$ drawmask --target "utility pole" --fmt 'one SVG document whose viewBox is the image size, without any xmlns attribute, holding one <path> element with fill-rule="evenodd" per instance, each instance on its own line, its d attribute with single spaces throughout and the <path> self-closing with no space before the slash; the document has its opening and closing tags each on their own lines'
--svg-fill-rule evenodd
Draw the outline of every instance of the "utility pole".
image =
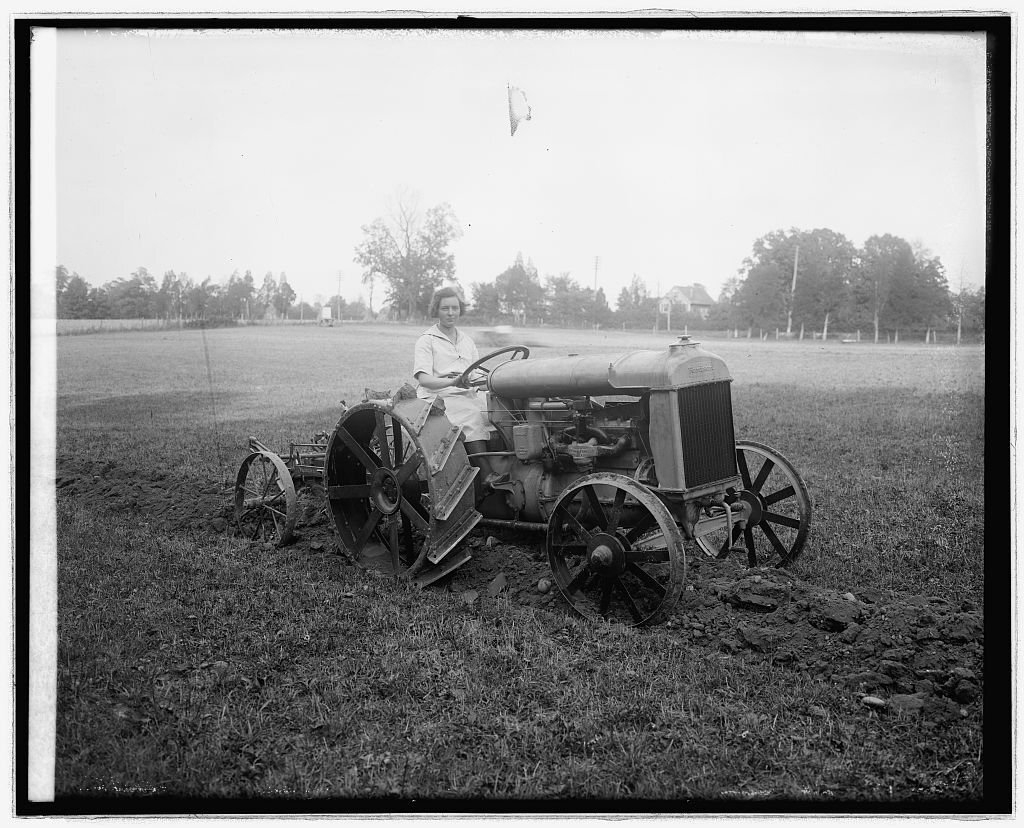
<svg viewBox="0 0 1024 828">
<path fill-rule="evenodd" d="M 597 300 L 598 278 L 599 256 L 595 256 L 594 267 L 594 297 L 593 312 L 592 327 L 597 328 L 597 314 L 598 304 Z"/>
<path fill-rule="evenodd" d="M 340 309 L 339 305 L 340 301 L 340 294 L 342 273 L 339 269 L 338 276 L 338 286 L 336 295 L 335 300 L 335 320 L 340 322 Z"/>
<path fill-rule="evenodd" d="M 789 304 L 787 324 L 786 335 L 790 336 L 792 328 L 792 318 L 793 306 L 795 295 L 795 290 L 797 275 L 797 271 L 799 256 L 799 247 L 797 244 L 795 252 L 794 264 L 791 291 L 791 296 Z"/>
</svg>

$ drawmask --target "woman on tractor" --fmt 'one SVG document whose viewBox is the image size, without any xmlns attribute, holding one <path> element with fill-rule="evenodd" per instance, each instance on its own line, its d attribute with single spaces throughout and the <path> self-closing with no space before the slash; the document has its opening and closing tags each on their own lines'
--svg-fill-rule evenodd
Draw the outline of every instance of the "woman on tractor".
<svg viewBox="0 0 1024 828">
<path fill-rule="evenodd" d="M 447 418 L 454 425 L 462 426 L 466 452 L 471 455 L 487 451 L 487 441 L 493 429 L 484 410 L 476 388 L 467 386 L 460 378 L 466 369 L 479 359 L 477 347 L 471 338 L 455 326 L 465 309 L 465 305 L 455 288 L 444 287 L 435 292 L 431 302 L 430 315 L 437 318 L 438 322 L 422 334 L 415 344 L 413 374 L 418 384 L 417 397 L 430 401 L 440 397 L 443 401 Z M 485 477 L 492 471 L 485 457 L 473 458 Z"/>
</svg>

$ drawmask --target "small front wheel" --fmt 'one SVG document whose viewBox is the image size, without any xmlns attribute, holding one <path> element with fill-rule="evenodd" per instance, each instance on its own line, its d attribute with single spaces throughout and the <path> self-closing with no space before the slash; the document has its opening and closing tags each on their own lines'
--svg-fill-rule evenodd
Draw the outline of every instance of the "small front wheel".
<svg viewBox="0 0 1024 828">
<path fill-rule="evenodd" d="M 752 441 L 737 441 L 736 456 L 743 487 L 733 496 L 747 505 L 750 515 L 747 525 L 743 531 L 734 526 L 730 545 L 734 545 L 742 535 L 749 566 L 787 566 L 793 562 L 805 546 L 811 515 L 811 502 L 805 484 L 790 462 L 772 447 Z M 697 537 L 697 544 L 707 555 L 716 556 L 725 543 L 727 531 L 723 529 Z"/>
<path fill-rule="evenodd" d="M 675 605 L 684 587 L 685 575 L 684 538 L 668 509 L 660 499 L 641 484 L 623 475 L 598 473 L 580 478 L 565 490 L 557 500 L 548 522 L 546 549 L 553 577 L 563 596 L 577 613 L 588 618 L 619 622 L 629 626 L 648 625 L 661 620 Z"/>
</svg>

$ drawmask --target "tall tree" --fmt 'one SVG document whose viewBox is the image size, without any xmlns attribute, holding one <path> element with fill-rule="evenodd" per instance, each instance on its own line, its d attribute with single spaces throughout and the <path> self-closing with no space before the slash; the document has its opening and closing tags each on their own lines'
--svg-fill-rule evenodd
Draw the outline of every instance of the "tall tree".
<svg viewBox="0 0 1024 828">
<path fill-rule="evenodd" d="M 576 281 L 570 277 L 569 272 L 563 272 L 558 277 L 548 276 L 545 285 L 545 291 L 547 299 L 547 314 L 554 324 L 564 327 L 581 324 L 587 312 L 584 307 L 585 301 L 585 294 Z"/>
<path fill-rule="evenodd" d="M 140 267 L 127 278 L 119 278 L 105 286 L 105 290 L 110 311 L 114 318 L 149 318 L 155 316 L 155 300 L 158 290 L 155 280 L 145 267 Z"/>
<path fill-rule="evenodd" d="M 520 324 L 524 324 L 527 316 L 536 319 L 542 315 L 544 304 L 544 293 L 535 266 L 524 264 L 521 252 L 517 257 L 515 263 L 496 277 L 495 286 L 501 312 L 509 315 Z"/>
<path fill-rule="evenodd" d="M 894 286 L 909 279 L 915 268 L 914 254 L 910 244 L 901 238 L 886 234 L 881 236 L 876 235 L 867 239 L 861 251 L 858 264 L 854 271 L 851 288 L 854 313 L 869 318 L 874 330 L 874 341 L 878 343 L 882 326 L 889 322 L 893 322 L 897 330 L 903 314 L 902 308 L 892 314 L 890 301 Z"/>
<path fill-rule="evenodd" d="M 924 328 L 926 333 L 948 322 L 953 313 L 953 305 L 945 275 L 944 267 L 939 259 L 918 244 L 912 248 L 914 252 L 914 268 L 901 280 L 894 284 L 891 302 L 893 310 L 899 312 L 902 325 L 909 329 Z"/>
<path fill-rule="evenodd" d="M 274 298 L 277 294 L 278 286 L 272 272 L 269 271 L 265 274 L 263 282 L 256 295 L 256 304 L 258 312 L 253 314 L 256 318 L 265 318 L 273 307 Z M 249 270 L 245 273 L 249 277 Z"/>
<path fill-rule="evenodd" d="M 976 292 L 969 289 L 961 289 L 954 300 L 954 305 L 957 316 L 958 333 L 975 334 L 985 334 L 985 287 L 981 286 Z"/>
<path fill-rule="evenodd" d="M 599 287 L 595 293 L 593 290 L 588 291 L 591 302 L 589 303 L 590 313 L 589 321 L 592 326 L 597 327 L 601 327 L 607 324 L 612 318 L 612 311 L 608 303 L 603 287 Z"/>
<path fill-rule="evenodd" d="M 73 273 L 68 279 L 63 289 L 58 295 L 57 304 L 58 318 L 78 319 L 83 318 L 88 318 L 92 316 L 93 307 L 90 301 L 90 286 L 79 274 Z"/>
<path fill-rule="evenodd" d="M 230 275 L 225 292 L 225 302 L 229 315 L 246 318 L 252 315 L 252 307 L 255 303 L 255 297 L 256 289 L 251 272 L 247 270 L 244 276 L 239 276 L 237 269 Z"/>
<path fill-rule="evenodd" d="M 501 313 L 500 302 L 498 290 L 495 283 L 473 283 L 471 287 L 472 301 L 474 313 L 494 321 Z"/>
<path fill-rule="evenodd" d="M 70 279 L 70 275 L 66 267 L 62 265 L 58 265 L 56 269 L 56 296 L 59 304 L 60 297 Z"/>
<path fill-rule="evenodd" d="M 209 276 L 200 283 L 195 283 L 186 277 L 183 281 L 183 299 L 184 311 L 187 317 L 194 320 L 211 318 L 215 315 L 216 307 L 221 291 L 220 286 L 212 282 Z"/>
<path fill-rule="evenodd" d="M 799 234 L 797 241 L 799 248 L 799 258 L 796 276 L 796 287 L 793 293 L 793 318 L 797 323 L 815 326 L 821 324 L 823 338 L 827 338 L 829 323 L 846 304 L 854 262 L 856 257 L 856 248 L 845 236 L 828 229 L 822 228 Z"/>
<path fill-rule="evenodd" d="M 629 285 L 621 290 L 616 301 L 616 308 L 613 319 L 616 323 L 631 327 L 640 327 L 647 328 L 652 326 L 656 317 L 657 305 L 657 298 L 650 296 L 646 284 L 634 273 Z"/>
<path fill-rule="evenodd" d="M 748 278 L 735 287 L 733 295 L 748 326 L 779 327 L 785 324 L 787 332 L 791 332 L 793 323 L 821 326 L 826 337 L 830 321 L 845 304 L 856 250 L 853 244 L 841 234 L 826 228 L 819 228 L 808 231 L 792 228 L 788 231 L 777 230 L 755 240 L 751 256 L 743 262 Z"/>
<path fill-rule="evenodd" d="M 450 206 L 444 202 L 421 213 L 414 199 L 400 193 L 386 218 L 379 218 L 362 227 L 364 238 L 356 248 L 354 260 L 362 267 L 364 283 L 380 279 L 386 284 L 388 299 L 402 317 L 410 319 L 426 315 L 433 292 L 443 281 L 454 280 L 455 269 L 454 256 L 448 247 L 459 235 L 458 224 Z"/>
<path fill-rule="evenodd" d="M 746 276 L 739 288 L 736 297 L 740 315 L 749 327 L 756 325 L 760 327 L 781 327 L 791 316 L 794 306 L 793 276 L 794 266 L 797 262 L 800 231 L 794 227 L 787 231 L 781 229 L 769 233 L 755 240 L 751 255 L 744 261 L 743 266 Z"/>
<path fill-rule="evenodd" d="M 106 318 L 113 318 L 114 315 L 105 288 L 101 287 L 89 287 L 87 296 L 86 311 L 83 318 L 91 318 L 95 319 Z"/>
<path fill-rule="evenodd" d="M 287 318 L 289 308 L 294 302 L 296 298 L 296 294 L 287 281 L 286 275 L 282 272 L 278 286 L 272 301 L 277 314 L 282 318 Z"/>
<path fill-rule="evenodd" d="M 782 325 L 787 316 L 789 288 L 791 275 L 776 262 L 768 262 L 753 264 L 734 296 L 733 303 L 738 324 L 750 329 L 754 327 L 777 327 Z"/>
<path fill-rule="evenodd" d="M 628 311 L 632 309 L 632 297 L 628 287 L 622 287 L 616 300 L 616 311 L 620 313 Z"/>
<path fill-rule="evenodd" d="M 158 317 L 168 321 L 177 316 L 179 312 L 179 289 L 177 275 L 173 270 L 167 270 L 163 276 L 160 287 L 155 298 L 155 310 Z"/>
</svg>

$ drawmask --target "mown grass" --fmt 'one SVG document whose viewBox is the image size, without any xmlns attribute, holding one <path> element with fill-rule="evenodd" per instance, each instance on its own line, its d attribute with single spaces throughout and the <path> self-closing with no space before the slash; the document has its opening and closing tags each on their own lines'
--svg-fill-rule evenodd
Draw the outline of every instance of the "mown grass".
<svg viewBox="0 0 1024 828">
<path fill-rule="evenodd" d="M 472 610 L 437 590 L 423 593 L 356 571 L 336 555 L 252 547 L 214 536 L 158 536 L 144 526 L 61 497 L 58 515 L 60 656 L 57 790 L 61 795 L 151 793 L 209 796 L 383 798 L 398 804 L 439 798 L 538 799 L 583 803 L 628 798 L 730 805 L 767 798 L 831 802 L 970 801 L 981 795 L 980 709 L 960 722 L 928 728 L 918 719 L 868 714 L 855 696 L 828 680 L 682 643 L 668 629 L 630 630 L 599 626 L 489 598 Z M 795 574 L 828 588 L 881 587 L 981 601 L 984 578 L 983 382 L 981 349 L 760 343 L 725 339 L 706 346 L 726 359 L 733 374 L 737 436 L 769 443 L 787 455 L 808 483 L 815 509 L 811 537 Z M 120 469 L 182 469 L 199 485 L 232 481 L 250 433 L 276 448 L 334 426 L 342 400 L 358 402 L 364 387 L 396 389 L 407 379 L 416 326 L 351 326 L 332 329 L 264 329 L 105 334 L 62 338 L 58 343 L 58 457 L 117 462 Z M 661 347 L 667 340 L 646 335 L 538 330 L 526 333 L 536 356 Z"/>
<path fill-rule="evenodd" d="M 603 799 L 677 800 L 728 811 L 730 803 L 775 799 L 827 802 L 966 799 L 980 795 L 981 743 L 976 721 L 937 726 L 918 719 L 869 715 L 855 696 L 838 690 L 825 676 L 808 676 L 684 644 L 664 629 L 640 630 L 589 624 L 558 613 L 534 612 L 496 597 L 471 608 L 442 593 L 425 600 L 421 592 L 344 566 L 337 556 L 253 547 L 228 539 L 208 543 L 156 538 L 138 527 L 85 512 L 61 500 L 58 793 L 93 795 L 151 794 L 238 797 L 324 797 L 411 800 L 455 798 L 577 800 L 586 808 Z M 81 578 L 81 562 L 88 561 L 89 578 Z"/>
</svg>

